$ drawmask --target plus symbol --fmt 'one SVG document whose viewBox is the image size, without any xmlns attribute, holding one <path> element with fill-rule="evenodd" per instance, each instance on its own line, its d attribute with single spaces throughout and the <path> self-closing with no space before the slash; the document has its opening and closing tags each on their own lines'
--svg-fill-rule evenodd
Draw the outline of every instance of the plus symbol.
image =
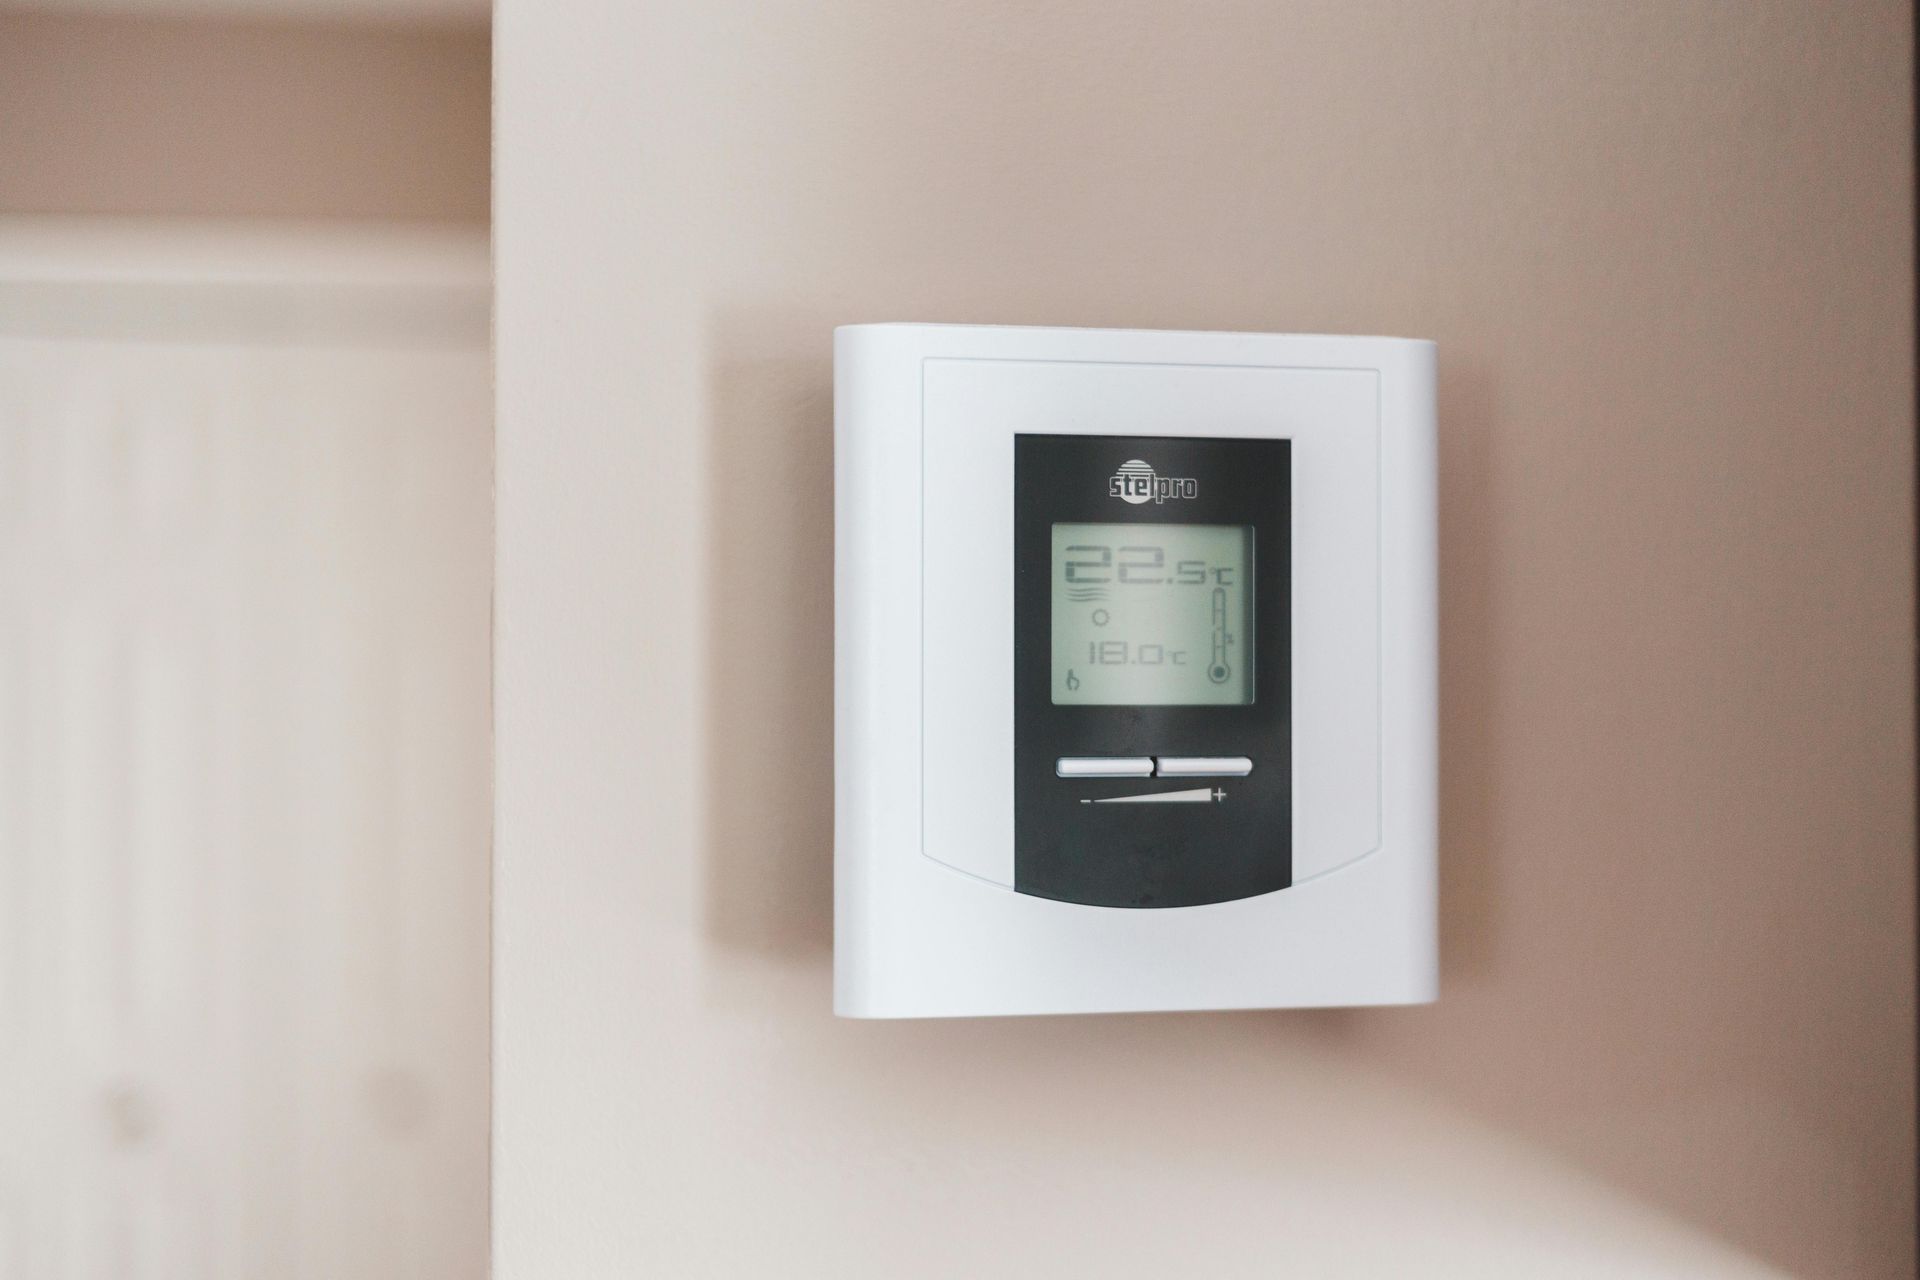
<svg viewBox="0 0 1920 1280">
<path fill-rule="evenodd" d="M 1212 799 L 1216 802 L 1224 800 L 1226 793 L 1221 789 L 1217 787 L 1212 791 Z"/>
</svg>

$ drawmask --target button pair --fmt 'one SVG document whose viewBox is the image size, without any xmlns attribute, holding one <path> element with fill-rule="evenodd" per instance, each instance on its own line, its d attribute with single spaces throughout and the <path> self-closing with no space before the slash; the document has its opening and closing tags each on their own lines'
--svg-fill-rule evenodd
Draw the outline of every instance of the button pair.
<svg viewBox="0 0 1920 1280">
<path fill-rule="evenodd" d="M 1241 777 L 1250 774 L 1253 762 L 1247 757 L 1169 757 L 1063 757 L 1056 760 L 1056 775 L 1063 778 L 1158 777 Z"/>
</svg>

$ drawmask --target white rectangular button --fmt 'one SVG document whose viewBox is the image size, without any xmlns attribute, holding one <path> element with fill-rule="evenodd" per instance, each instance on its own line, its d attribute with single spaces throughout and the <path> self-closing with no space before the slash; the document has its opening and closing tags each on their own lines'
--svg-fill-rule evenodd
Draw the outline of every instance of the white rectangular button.
<svg viewBox="0 0 1920 1280">
<path fill-rule="evenodd" d="M 1246 757 L 1158 757 L 1156 775 L 1161 777 L 1246 776 L 1252 771 L 1252 761 Z"/>
<path fill-rule="evenodd" d="M 1145 757 L 1063 757 L 1056 760 L 1056 776 L 1075 778 L 1102 777 L 1145 777 L 1153 774 L 1153 759 Z"/>
</svg>

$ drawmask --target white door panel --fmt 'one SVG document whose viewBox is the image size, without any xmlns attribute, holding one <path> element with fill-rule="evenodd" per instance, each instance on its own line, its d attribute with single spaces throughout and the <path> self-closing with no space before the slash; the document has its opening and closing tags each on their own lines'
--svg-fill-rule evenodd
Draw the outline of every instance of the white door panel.
<svg viewBox="0 0 1920 1280">
<path fill-rule="evenodd" d="M 0 1277 L 480 1277 L 485 1270 L 490 427 L 482 274 L 467 289 L 332 290 L 314 278 L 202 290 L 147 286 L 0 285 Z"/>
</svg>

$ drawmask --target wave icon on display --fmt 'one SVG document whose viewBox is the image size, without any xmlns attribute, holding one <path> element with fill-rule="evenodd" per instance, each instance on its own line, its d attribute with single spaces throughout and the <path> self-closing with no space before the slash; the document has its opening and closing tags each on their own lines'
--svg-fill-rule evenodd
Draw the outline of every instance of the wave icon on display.
<svg viewBox="0 0 1920 1280">
<path fill-rule="evenodd" d="M 1108 599 L 1110 594 L 1105 587 L 1070 587 L 1065 591 L 1069 600 L 1075 602 L 1090 602 Z"/>
</svg>

